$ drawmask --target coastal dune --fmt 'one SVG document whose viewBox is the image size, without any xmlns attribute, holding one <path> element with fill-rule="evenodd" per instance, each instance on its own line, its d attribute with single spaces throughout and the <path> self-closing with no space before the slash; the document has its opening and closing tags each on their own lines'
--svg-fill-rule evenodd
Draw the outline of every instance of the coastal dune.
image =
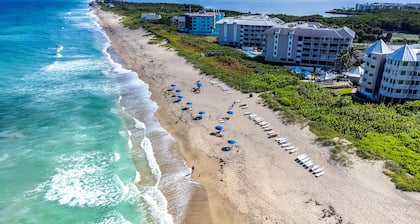
<svg viewBox="0 0 420 224">
<path fill-rule="evenodd" d="M 352 158 L 354 163 L 351 167 L 343 167 L 329 160 L 329 148 L 315 143 L 316 136 L 309 131 L 308 127 L 298 124 L 286 124 L 278 114 L 265 107 L 257 95 L 250 97 L 226 86 L 220 80 L 216 80 L 202 74 L 184 59 L 163 44 L 159 45 L 147 44 L 152 37 L 144 29 L 130 30 L 121 24 L 122 18 L 112 13 L 96 9 L 96 15 L 111 41 L 112 47 L 119 56 L 125 61 L 126 67 L 138 73 L 140 79 L 149 84 L 153 99 L 158 105 L 157 117 L 162 125 L 176 140 L 177 149 L 190 167 L 195 166 L 191 176 L 186 177 L 197 183 L 188 208 L 182 217 L 174 218 L 175 222 L 184 223 L 417 223 L 420 219 L 420 197 L 418 193 L 409 193 L 396 190 L 394 184 L 382 172 L 382 163 Z M 250 112 L 265 120 L 279 137 L 287 137 L 292 146 L 299 148 L 297 152 L 291 154 L 275 142 L 273 138 L 268 138 L 267 132 L 248 117 Z M 295 161 L 296 156 L 305 153 L 326 170 L 324 175 L 316 177 Z M 183 99 L 179 100 L 174 91 L 169 89 L 174 82 L 181 91 Z M 192 91 L 198 80 L 204 84 L 201 92 L 197 94 Z M 217 125 L 222 125 L 224 129 L 220 138 L 215 135 Z M 176 210 L 169 203 L 169 211 L 173 217 L 177 217 Z M 233 146 L 227 142 L 230 138 L 236 140 L 237 144 Z M 187 100 L 193 103 L 191 111 L 186 104 Z M 199 111 L 206 111 L 198 121 Z M 230 109 L 235 113 L 231 115 L 226 112 Z M 226 117 L 230 119 L 219 120 Z"/>
</svg>

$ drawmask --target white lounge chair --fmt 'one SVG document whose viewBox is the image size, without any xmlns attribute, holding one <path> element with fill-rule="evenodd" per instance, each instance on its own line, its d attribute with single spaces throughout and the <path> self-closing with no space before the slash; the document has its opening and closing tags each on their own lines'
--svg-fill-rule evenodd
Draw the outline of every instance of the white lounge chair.
<svg viewBox="0 0 420 224">
<path fill-rule="evenodd" d="M 295 148 L 289 151 L 290 155 L 291 154 L 299 150 L 297 149 L 299 148 Z"/>
<path fill-rule="evenodd" d="M 312 172 L 312 171 L 317 169 L 321 167 L 320 166 L 319 164 L 316 164 L 309 168 L 309 171 Z"/>
<path fill-rule="evenodd" d="M 282 141 L 278 141 L 277 140 L 278 144 L 282 145 L 280 144 L 284 144 L 288 142 L 288 140 L 280 140 Z"/>
<path fill-rule="evenodd" d="M 285 151 L 287 151 L 291 150 L 295 148 L 295 146 L 289 146 L 285 148 Z"/>
<path fill-rule="evenodd" d="M 303 159 L 308 157 L 308 155 L 306 154 L 302 154 L 298 156 L 297 156 L 295 160 L 295 161 L 299 162 Z"/>
<path fill-rule="evenodd" d="M 265 127 L 267 128 L 263 128 L 265 132 L 266 131 L 270 131 L 274 130 L 270 127 Z"/>
<path fill-rule="evenodd" d="M 310 166 L 311 166 L 316 163 L 312 160 L 310 160 L 304 163 L 303 164 L 304 167 L 307 168 Z"/>
<path fill-rule="evenodd" d="M 312 159 L 310 157 L 306 157 L 300 160 L 298 161 L 303 164 L 304 163 Z"/>
<path fill-rule="evenodd" d="M 255 114 L 249 114 L 249 118 L 252 119 L 256 118 L 258 116 Z"/>
<path fill-rule="evenodd" d="M 258 122 L 258 125 L 263 126 L 269 124 L 268 122 L 264 121 L 260 122 Z"/>
<path fill-rule="evenodd" d="M 270 135 L 276 133 L 273 131 L 269 131 L 265 134 Z"/>
<path fill-rule="evenodd" d="M 268 135 L 268 138 L 273 138 L 278 136 L 278 134 L 277 133 L 273 133 L 273 134 Z"/>
<path fill-rule="evenodd" d="M 291 143 L 286 143 L 288 142 L 281 144 L 280 143 L 281 147 L 287 147 L 291 145 Z"/>
<path fill-rule="evenodd" d="M 264 128 L 263 129 L 270 127 L 270 124 L 267 124 L 260 127 Z"/>
<path fill-rule="evenodd" d="M 324 170 L 320 172 L 315 174 L 315 177 L 323 176 L 322 175 L 326 172 Z"/>
<path fill-rule="evenodd" d="M 295 159 L 299 159 L 309 156 L 307 154 L 302 154 L 296 157 L 298 158 Z"/>
<path fill-rule="evenodd" d="M 251 112 L 245 112 L 244 115 L 251 115 Z"/>
<path fill-rule="evenodd" d="M 312 171 L 313 175 L 314 174 L 324 171 L 324 169 L 325 168 L 321 167 L 320 168 L 313 170 Z"/>
<path fill-rule="evenodd" d="M 275 141 L 288 140 L 288 137 L 281 137 L 276 139 L 275 140 Z"/>
</svg>

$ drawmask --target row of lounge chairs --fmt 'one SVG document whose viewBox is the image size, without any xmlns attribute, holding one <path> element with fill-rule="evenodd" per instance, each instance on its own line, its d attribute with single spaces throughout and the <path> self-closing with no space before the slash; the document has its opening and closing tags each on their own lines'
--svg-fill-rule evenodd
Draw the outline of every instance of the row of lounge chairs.
<svg viewBox="0 0 420 224">
<path fill-rule="evenodd" d="M 255 123 L 256 124 L 260 126 L 266 133 L 268 138 L 273 138 L 278 136 L 278 133 L 274 132 L 270 124 L 261 117 L 259 117 L 255 114 L 253 114 L 249 112 L 246 112 L 243 114 L 249 116 L 249 119 L 254 121 Z"/>
<path fill-rule="evenodd" d="M 306 154 L 302 154 L 296 157 L 295 161 L 300 164 L 306 169 L 317 177 L 321 176 L 325 174 L 325 168 L 318 164 L 313 160 Z"/>
<path fill-rule="evenodd" d="M 288 138 L 286 137 L 283 137 L 275 139 L 276 142 L 283 148 L 285 148 L 283 149 L 291 154 L 296 152 L 300 149 L 296 147 L 292 145 L 290 145 L 292 144 L 288 142 Z"/>
</svg>

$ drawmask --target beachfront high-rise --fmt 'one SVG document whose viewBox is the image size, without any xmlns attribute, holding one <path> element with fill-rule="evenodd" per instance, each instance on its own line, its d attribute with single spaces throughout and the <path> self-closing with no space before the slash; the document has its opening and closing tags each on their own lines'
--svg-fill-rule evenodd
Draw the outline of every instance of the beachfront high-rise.
<svg viewBox="0 0 420 224">
<path fill-rule="evenodd" d="M 189 13 L 185 14 L 185 27 L 184 31 L 191 34 L 206 36 L 217 36 L 218 34 L 216 27 L 216 22 L 219 20 L 224 18 L 224 13 L 217 11 L 209 12 L 203 11 L 199 11 L 201 12 Z"/>
<path fill-rule="evenodd" d="M 420 46 L 418 45 L 408 46 L 410 45 L 404 45 L 394 51 L 387 46 L 381 39 L 364 51 L 368 54 L 365 58 L 365 65 L 364 63 L 365 72 L 362 76 L 360 83 L 360 88 L 359 92 L 369 100 L 381 102 L 402 103 L 408 100 L 420 100 Z"/>
<path fill-rule="evenodd" d="M 314 67 L 319 67 L 338 68 L 337 55 L 342 51 L 346 51 L 351 47 L 355 35 L 354 31 L 346 27 L 326 27 L 316 22 L 292 22 L 283 24 L 278 27 L 272 27 L 264 32 L 265 44 L 263 47 L 263 54 L 265 58 L 265 61 L 286 64 L 307 66 Z"/>
<path fill-rule="evenodd" d="M 365 72 L 361 75 L 359 91 L 362 95 L 366 96 L 367 99 L 371 100 L 375 100 L 374 97 L 378 93 L 382 77 L 384 66 L 386 59 L 387 55 L 393 52 L 393 50 L 389 48 L 383 40 L 380 40 L 370 46 L 364 51 L 366 55 L 363 59 L 364 63 L 363 67 Z"/>
<path fill-rule="evenodd" d="M 237 47 L 247 47 L 262 48 L 263 44 L 263 32 L 272 27 L 277 26 L 284 23 L 283 21 L 277 18 L 271 18 L 266 15 L 242 15 L 235 17 L 227 17 L 218 21 L 216 24 L 216 27 L 218 31 L 218 43 Z"/>
</svg>

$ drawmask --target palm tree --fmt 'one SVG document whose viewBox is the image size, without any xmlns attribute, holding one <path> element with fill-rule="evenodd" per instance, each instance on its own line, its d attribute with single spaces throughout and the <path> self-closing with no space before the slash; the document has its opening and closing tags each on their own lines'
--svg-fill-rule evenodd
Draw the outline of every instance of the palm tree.
<svg viewBox="0 0 420 224">
<path fill-rule="evenodd" d="M 337 56 L 337 62 L 336 62 L 338 69 L 339 67 L 340 72 L 344 71 L 348 71 L 351 67 L 361 65 L 362 61 L 359 53 L 352 45 L 347 51 L 345 50 L 340 51 L 338 55 Z"/>
</svg>

